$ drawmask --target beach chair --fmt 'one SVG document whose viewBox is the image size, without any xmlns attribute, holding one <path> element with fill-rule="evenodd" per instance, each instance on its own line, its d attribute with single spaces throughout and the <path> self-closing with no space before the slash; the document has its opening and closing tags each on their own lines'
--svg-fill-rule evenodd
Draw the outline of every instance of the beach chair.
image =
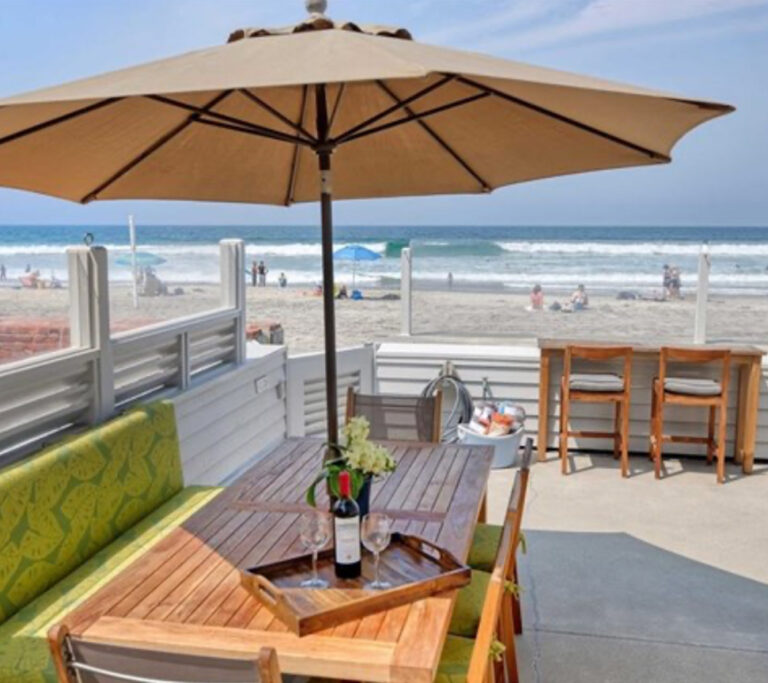
<svg viewBox="0 0 768 683">
<path fill-rule="evenodd" d="M 282 679 L 274 649 L 264 647 L 251 659 L 226 659 L 131 647 L 120 647 L 107 644 L 86 642 L 70 634 L 66 625 L 58 625 L 49 632 L 48 638 L 56 668 L 59 683 L 113 683 L 121 681 L 130 681 L 136 683 L 233 683 L 280 683 Z"/>
<path fill-rule="evenodd" d="M 632 356 L 633 352 L 631 347 L 609 346 L 582 346 L 568 345 L 565 350 L 563 375 L 561 379 L 560 398 L 560 423 L 559 446 L 562 474 L 567 474 L 568 438 L 572 436 L 588 438 L 611 438 L 614 443 L 614 457 L 621 457 L 621 475 L 626 478 L 629 473 L 628 448 Z M 568 429 L 572 402 L 581 402 L 614 404 L 614 432 L 576 431 Z M 611 361 L 623 358 L 623 374 L 607 373 L 573 373 L 573 360 L 579 360 L 594 364 Z"/>
<path fill-rule="evenodd" d="M 706 444 L 707 463 L 712 464 L 714 452 L 717 457 L 716 477 L 719 484 L 725 481 L 725 455 L 727 416 L 727 402 L 730 377 L 731 354 L 729 350 L 711 349 L 691 349 L 662 347 L 660 354 L 659 376 L 654 379 L 652 397 L 651 420 L 650 456 L 654 462 L 655 477 L 661 478 L 663 442 L 669 442 Z M 664 404 L 709 408 L 707 437 L 672 435 L 664 434 Z M 689 365 L 719 363 L 721 367 L 719 380 L 673 376 L 669 375 L 668 363 Z M 715 428 L 718 412 L 719 418 L 717 433 Z"/>
<path fill-rule="evenodd" d="M 471 657 L 475 667 L 467 666 L 468 671 L 481 672 L 481 656 L 484 650 L 488 659 L 488 631 L 498 635 L 509 683 L 518 683 L 519 678 L 517 666 L 515 634 L 522 633 L 516 558 L 522 534 L 522 519 L 530 473 L 529 469 L 533 447 L 533 439 L 527 439 L 521 467 L 516 474 L 503 526 L 478 525 L 468 562 L 472 569 L 471 583 L 459 591 L 442 660 L 446 660 L 446 653 L 469 649 L 465 639 L 474 638 L 476 643 Z M 448 661 L 441 661 L 436 681 L 440 681 L 440 673 L 449 674 Z M 504 681 L 503 672 L 496 670 L 496 679 Z M 473 679 L 467 674 L 467 682 Z"/>
<path fill-rule="evenodd" d="M 369 395 L 357 393 L 354 387 L 350 386 L 347 395 L 346 420 L 349 421 L 352 417 L 363 416 L 367 418 L 370 424 L 370 438 L 376 440 L 397 440 L 440 443 L 442 434 L 442 392 L 438 391 L 433 397 L 397 395 Z"/>
</svg>

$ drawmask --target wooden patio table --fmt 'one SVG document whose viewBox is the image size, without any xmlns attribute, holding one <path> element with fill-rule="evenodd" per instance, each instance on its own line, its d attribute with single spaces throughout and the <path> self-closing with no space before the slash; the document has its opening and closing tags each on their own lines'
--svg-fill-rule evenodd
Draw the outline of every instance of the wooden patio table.
<svg viewBox="0 0 768 683">
<path fill-rule="evenodd" d="M 742 464 L 743 473 L 752 473 L 754 460 L 762 367 L 762 360 L 765 352 L 757 347 L 751 346 L 709 344 L 697 346 L 668 344 L 680 348 L 688 348 L 727 349 L 731 351 L 731 367 L 738 370 L 737 407 L 737 420 L 733 455 L 736 462 Z M 541 352 L 540 363 L 539 402 L 539 427 L 537 443 L 538 457 L 540 461 L 545 460 L 548 440 L 548 424 L 550 397 L 551 362 L 553 358 L 563 355 L 566 346 L 571 345 L 608 346 L 631 346 L 636 359 L 658 359 L 662 345 L 656 344 L 601 341 L 597 342 L 581 340 L 577 341 L 560 339 L 539 339 L 538 344 Z"/>
<path fill-rule="evenodd" d="M 298 518 L 307 508 L 303 501 L 305 490 L 318 471 L 324 447 L 319 440 L 289 438 L 210 503 L 130 565 L 64 620 L 72 632 L 89 641 L 234 657 L 251 656 L 264 646 L 275 647 L 283 673 L 367 681 L 425 682 L 433 680 L 450 621 L 455 591 L 374 614 L 301 638 L 291 632 L 240 585 L 239 569 L 304 553 L 299 540 Z M 430 539 L 462 559 L 466 559 L 489 475 L 493 452 L 487 447 L 395 442 L 387 443 L 398 462 L 398 470 L 373 487 L 371 510 L 386 510 L 395 520 L 396 530 Z M 323 492 L 317 504 L 328 506 Z"/>
</svg>

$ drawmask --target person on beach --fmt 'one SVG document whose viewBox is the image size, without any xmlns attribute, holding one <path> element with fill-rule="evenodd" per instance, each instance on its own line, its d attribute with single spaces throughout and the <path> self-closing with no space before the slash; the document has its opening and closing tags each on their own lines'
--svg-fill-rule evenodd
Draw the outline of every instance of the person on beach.
<svg viewBox="0 0 768 683">
<path fill-rule="evenodd" d="M 453 276 L 452 272 L 448 272 L 447 278 L 448 288 L 450 290 L 452 290 L 453 286 Z"/>
<path fill-rule="evenodd" d="M 258 267 L 257 262 L 253 259 L 251 267 L 251 277 L 252 287 L 257 287 Z"/>
<path fill-rule="evenodd" d="M 7 275 L 6 268 L 5 264 L 0 264 L 0 281 L 6 281 L 7 279 Z"/>
<path fill-rule="evenodd" d="M 287 287 L 287 278 L 284 272 L 281 272 L 279 277 L 278 282 L 280 288 L 284 288 Z"/>
<path fill-rule="evenodd" d="M 336 298 L 339 299 L 347 299 L 348 297 L 348 291 L 346 285 L 342 284 L 340 288 Z"/>
<path fill-rule="evenodd" d="M 530 296 L 530 306 L 531 310 L 535 311 L 539 311 L 543 310 L 544 306 L 544 298 L 543 291 L 541 285 L 537 283 L 533 287 Z"/>
<path fill-rule="evenodd" d="M 665 298 L 669 298 L 671 294 L 670 287 L 671 289 L 671 279 L 672 279 L 670 266 L 668 264 L 664 264 L 663 269 L 663 292 Z"/>
<path fill-rule="evenodd" d="M 589 304 L 588 296 L 584 284 L 579 284 L 576 290 L 571 297 L 572 310 L 577 311 L 583 310 L 587 308 Z"/>
<path fill-rule="evenodd" d="M 680 269 L 676 266 L 672 266 L 670 273 L 670 294 L 672 298 L 678 299 L 682 299 L 681 290 L 681 274 Z"/>
<path fill-rule="evenodd" d="M 257 283 L 262 287 L 266 287 L 266 277 L 268 270 L 264 261 L 263 260 L 258 263 L 258 278 L 259 282 Z"/>
</svg>

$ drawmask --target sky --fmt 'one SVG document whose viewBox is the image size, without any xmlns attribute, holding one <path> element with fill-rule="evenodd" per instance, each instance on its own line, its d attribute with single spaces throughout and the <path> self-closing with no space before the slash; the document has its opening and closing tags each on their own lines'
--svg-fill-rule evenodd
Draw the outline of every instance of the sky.
<svg viewBox="0 0 768 683">
<path fill-rule="evenodd" d="M 768 226 L 768 0 L 329 0 L 329 17 L 406 26 L 417 40 L 459 48 L 733 104 L 737 112 L 696 128 L 675 147 L 671 165 L 593 173 L 521 184 L 501 189 L 488 196 L 461 196 L 336 202 L 335 217 L 337 224 L 491 225 L 665 225 Z M 225 42 L 231 30 L 244 26 L 278 26 L 296 22 L 305 16 L 303 0 L 0 0 L 0 97 Z M 85 206 L 0 187 L 0 224 L 84 224 L 123 223 L 130 212 L 143 224 L 245 224 L 250 225 L 313 224 L 318 221 L 318 206 L 311 204 L 284 208 L 180 202 L 98 202 Z"/>
</svg>

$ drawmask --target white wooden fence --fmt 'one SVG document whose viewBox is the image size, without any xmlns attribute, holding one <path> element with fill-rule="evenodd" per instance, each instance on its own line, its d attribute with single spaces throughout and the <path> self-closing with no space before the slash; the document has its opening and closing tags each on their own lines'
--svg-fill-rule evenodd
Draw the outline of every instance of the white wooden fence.
<svg viewBox="0 0 768 683">
<path fill-rule="evenodd" d="M 245 359 L 244 245 L 240 240 L 221 241 L 222 308 L 212 312 L 179 319 L 110 336 L 107 252 L 103 247 L 79 247 L 68 250 L 70 305 L 71 348 L 42 356 L 0 366 L 0 465 L 35 450 L 62 432 L 100 422 L 139 399 L 185 390 L 227 368 L 242 364 Z"/>
<path fill-rule="evenodd" d="M 286 375 L 287 379 L 287 427 L 289 436 L 317 436 L 325 438 L 326 425 L 325 387 L 323 353 L 312 353 L 288 358 Z M 374 392 L 374 351 L 373 344 L 340 350 L 337 354 L 337 393 L 339 414 L 343 416 L 345 412 L 348 387 L 352 386 L 364 393 Z"/>
<path fill-rule="evenodd" d="M 427 382 L 436 377 L 445 361 L 452 361 L 460 377 L 467 385 L 474 398 L 482 397 L 482 379 L 487 378 L 494 396 L 521 404 L 528 414 L 527 429 L 534 439 L 538 432 L 539 410 L 538 401 L 539 371 L 539 350 L 529 346 L 494 346 L 447 344 L 384 343 L 376 350 L 376 370 L 378 387 L 381 393 L 419 394 Z M 630 428 L 630 449 L 641 453 L 647 451 L 650 411 L 650 385 L 657 368 L 653 362 L 636 362 L 633 368 L 633 389 Z M 670 433 L 703 435 L 702 429 L 706 430 L 706 414 L 695 409 L 670 406 L 665 410 L 665 427 Z M 574 429 L 593 431 L 610 431 L 612 417 L 610 407 L 587 404 L 575 404 L 572 411 Z M 764 364 L 759 407 L 756 459 L 768 460 L 768 365 Z M 561 369 L 555 361 L 551 369 L 550 404 L 548 424 L 548 446 L 554 448 L 559 421 L 558 385 Z M 592 439 L 573 439 L 570 446 L 591 450 L 603 450 L 611 446 L 606 441 Z M 732 388 L 728 421 L 728 455 L 732 452 L 736 401 L 735 388 Z M 703 453 L 702 447 L 690 444 L 667 444 L 664 451 L 697 454 Z"/>
</svg>

